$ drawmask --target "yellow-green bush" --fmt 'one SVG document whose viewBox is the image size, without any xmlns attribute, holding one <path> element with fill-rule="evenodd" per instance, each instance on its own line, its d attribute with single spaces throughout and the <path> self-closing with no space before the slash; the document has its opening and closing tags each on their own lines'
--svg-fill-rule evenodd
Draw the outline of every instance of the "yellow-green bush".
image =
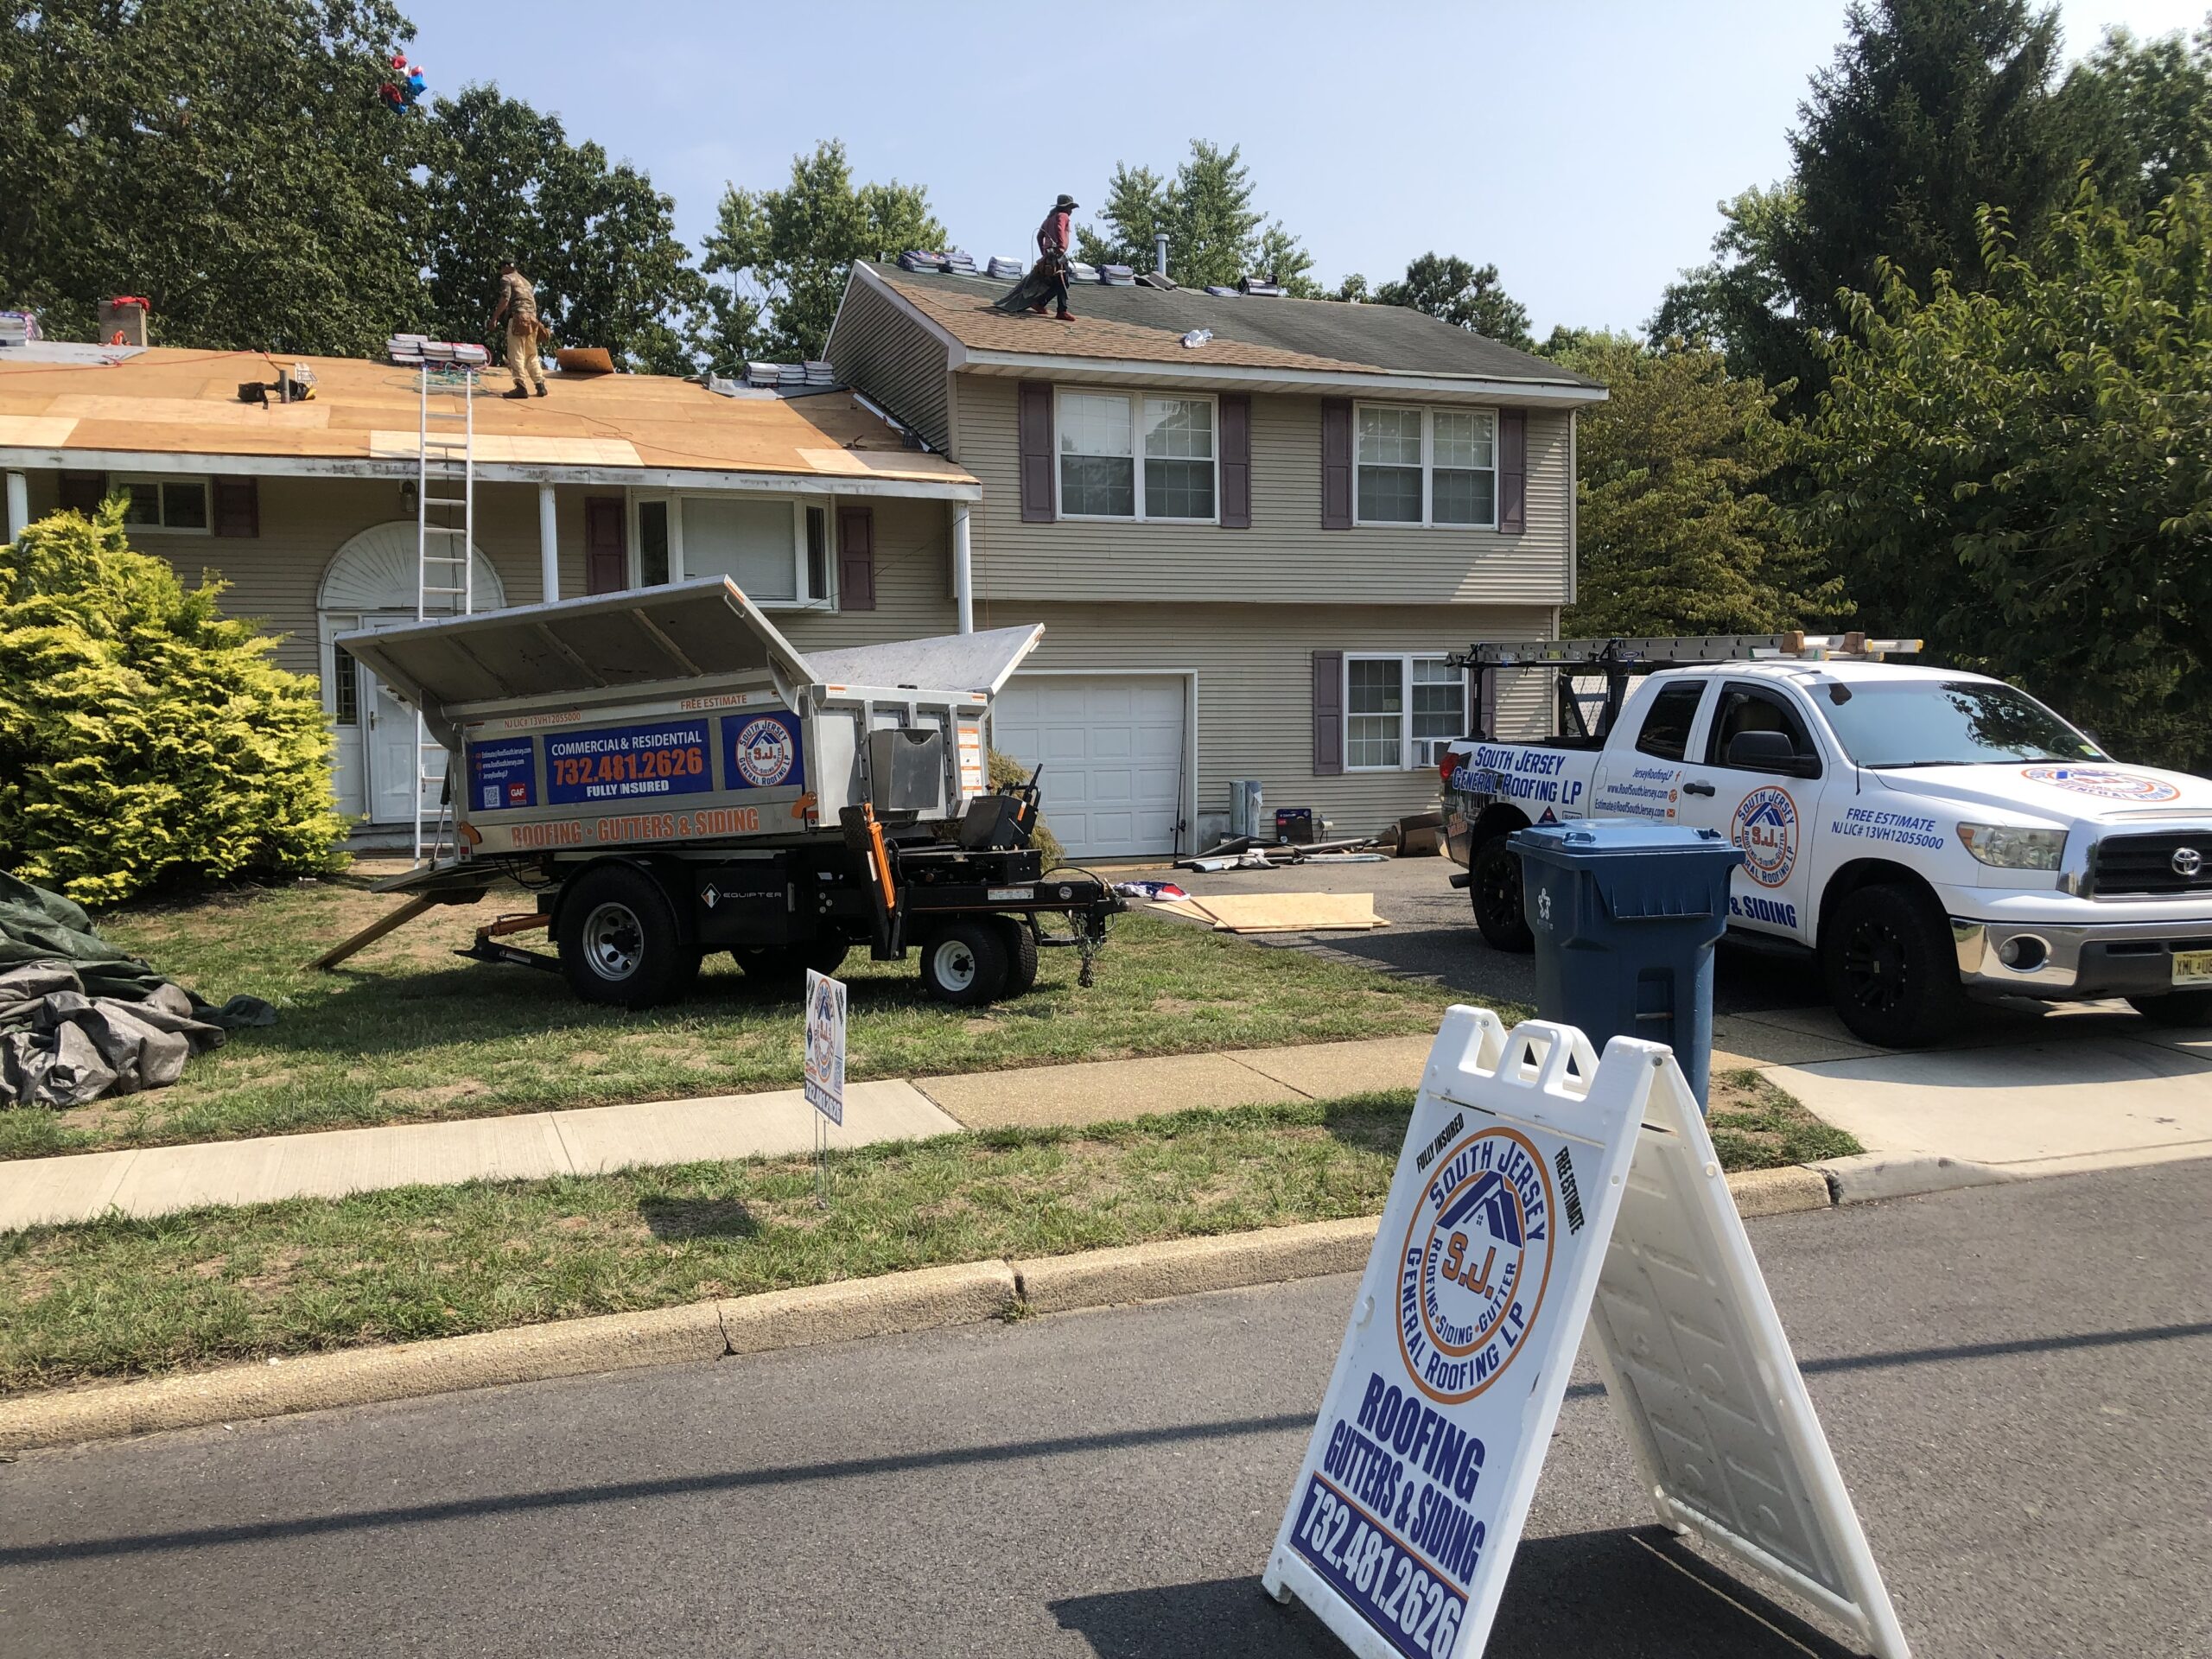
<svg viewBox="0 0 2212 1659">
<path fill-rule="evenodd" d="M 345 825 L 331 807 L 327 724 L 315 680 L 278 669 L 270 659 L 274 642 L 219 610 L 219 582 L 188 591 L 167 563 L 129 548 L 118 502 L 92 518 L 70 512 L 40 520 L 0 551 L 0 867 L 88 903 L 112 902 L 163 881 L 327 868 Z"/>
</svg>

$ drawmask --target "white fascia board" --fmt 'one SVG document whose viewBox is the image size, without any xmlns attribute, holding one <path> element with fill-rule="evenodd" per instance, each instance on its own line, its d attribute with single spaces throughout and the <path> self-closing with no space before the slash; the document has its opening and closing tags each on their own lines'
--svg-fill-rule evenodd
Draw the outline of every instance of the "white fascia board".
<svg viewBox="0 0 2212 1659">
<path fill-rule="evenodd" d="M 963 366 L 971 373 L 1046 375 L 1061 380 L 1125 380 L 1134 383 L 1179 380 L 1287 390 L 1347 391 L 1383 401 L 1411 391 L 1487 404 L 1528 407 L 1575 407 L 1607 401 L 1607 389 L 1497 379 L 1381 372 L 1318 371 L 1208 364 L 982 352 L 968 352 Z"/>
<path fill-rule="evenodd" d="M 479 483 L 567 484 L 677 491 L 715 490 L 978 502 L 983 498 L 980 483 L 885 479 L 841 474 L 791 474 L 705 469 L 571 466 L 542 463 L 478 463 L 474 474 Z M 161 453 L 0 447 L 0 468 L 27 467 L 42 469 L 239 476 L 415 480 L 419 474 L 416 460 Z"/>
</svg>

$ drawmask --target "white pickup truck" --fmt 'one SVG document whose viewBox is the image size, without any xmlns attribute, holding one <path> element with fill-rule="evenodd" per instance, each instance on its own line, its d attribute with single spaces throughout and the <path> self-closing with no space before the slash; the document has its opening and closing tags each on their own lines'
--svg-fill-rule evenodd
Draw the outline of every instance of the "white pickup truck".
<svg viewBox="0 0 2212 1659">
<path fill-rule="evenodd" d="M 1730 898 L 1731 929 L 1813 949 L 1836 1011 L 1853 1033 L 1880 1046 L 1913 1047 L 1943 1033 L 1967 995 L 2062 1000 L 2121 996 L 2153 1020 L 2212 1025 L 2212 781 L 2113 761 L 2088 737 L 2018 689 L 1980 675 L 1877 660 L 1747 660 L 1662 669 L 1632 683 L 1616 672 L 1601 736 L 1516 742 L 1468 739 L 1450 745 L 1440 763 L 1448 852 L 1463 865 L 1480 931 L 1497 949 L 1530 950 L 1517 859 L 1504 837 L 1526 824 L 1583 817 L 1637 817 L 1715 830 L 1745 850 Z"/>
</svg>

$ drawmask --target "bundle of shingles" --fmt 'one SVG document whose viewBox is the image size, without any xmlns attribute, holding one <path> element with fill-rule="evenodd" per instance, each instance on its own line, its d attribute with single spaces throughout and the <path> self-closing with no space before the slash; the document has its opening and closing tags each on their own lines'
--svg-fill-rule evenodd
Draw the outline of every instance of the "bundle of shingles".
<svg viewBox="0 0 2212 1659">
<path fill-rule="evenodd" d="M 899 255 L 897 263 L 900 269 L 909 271 L 943 271 L 946 267 L 944 256 L 938 252 L 909 249 Z"/>
<path fill-rule="evenodd" d="M 1099 280 L 1103 285 L 1128 287 L 1135 285 L 1136 278 L 1133 267 L 1124 264 L 1107 264 L 1099 268 Z"/>
<path fill-rule="evenodd" d="M 805 385 L 811 387 L 830 386 L 836 384 L 836 372 L 832 364 L 825 360 L 808 359 L 803 363 L 803 378 Z"/>
<path fill-rule="evenodd" d="M 1176 861 L 1176 868 L 1209 873 L 1237 868 L 1271 869 L 1306 863 L 1339 863 L 1382 861 L 1386 855 L 1378 850 L 1376 838 L 1363 837 L 1306 843 L 1274 843 L 1250 836 L 1236 836 L 1191 858 Z"/>
<path fill-rule="evenodd" d="M 992 256 L 988 260 L 988 273 L 993 279 L 1019 282 L 1027 273 L 1027 267 L 1019 260 L 1001 256 Z"/>
</svg>

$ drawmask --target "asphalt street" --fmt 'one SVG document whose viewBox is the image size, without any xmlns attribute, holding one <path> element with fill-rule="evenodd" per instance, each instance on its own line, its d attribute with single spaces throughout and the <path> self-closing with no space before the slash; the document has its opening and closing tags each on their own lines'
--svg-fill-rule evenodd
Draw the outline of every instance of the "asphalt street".
<svg viewBox="0 0 2212 1659">
<path fill-rule="evenodd" d="M 470 1394 L 21 1457 L 0 1470 L 0 1653 L 11 1659 L 99 1656 L 1064 1655 L 1155 1659 L 1340 1653 L 1308 1613 L 1268 1604 L 1257 1583 L 1355 1285 L 1340 1277 L 1122 1309 Z M 1752 1222 L 1751 1236 L 1904 1625 L 1920 1659 L 2190 1659 L 2212 1653 L 2206 1504 L 2212 1470 L 2212 1162 L 2025 1183 Z M 1650 1527 L 1606 1401 L 1586 1368 L 1569 1395 L 1490 1652 L 1531 1659 L 1829 1659 L 1844 1651 L 1764 1588 L 1733 1579 Z"/>
</svg>

